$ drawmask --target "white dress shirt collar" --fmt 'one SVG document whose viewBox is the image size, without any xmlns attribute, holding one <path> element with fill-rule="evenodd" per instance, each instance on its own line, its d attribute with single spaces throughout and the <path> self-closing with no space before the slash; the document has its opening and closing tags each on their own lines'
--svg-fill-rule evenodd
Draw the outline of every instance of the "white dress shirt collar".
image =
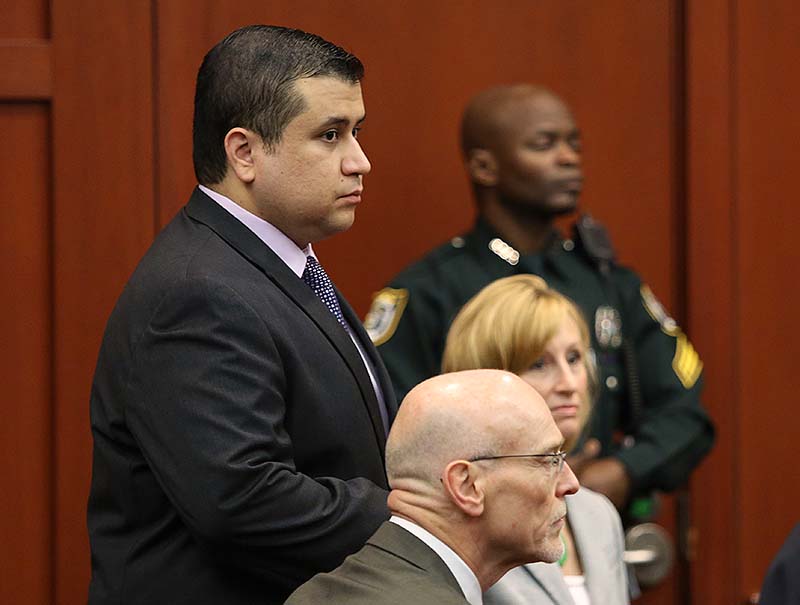
<svg viewBox="0 0 800 605">
<path fill-rule="evenodd" d="M 305 249 L 299 248 L 294 242 L 275 226 L 243 208 L 229 198 L 200 184 L 199 189 L 247 227 L 273 251 L 280 257 L 283 261 L 297 276 L 301 278 L 305 268 L 307 256 L 316 256 L 310 243 Z"/>
<path fill-rule="evenodd" d="M 457 581 L 467 601 L 472 605 L 483 605 L 482 592 L 477 578 L 474 573 L 460 557 L 448 546 L 434 535 L 418 525 L 406 519 L 393 515 L 389 520 L 411 533 L 432 549 L 445 563 Z"/>
</svg>

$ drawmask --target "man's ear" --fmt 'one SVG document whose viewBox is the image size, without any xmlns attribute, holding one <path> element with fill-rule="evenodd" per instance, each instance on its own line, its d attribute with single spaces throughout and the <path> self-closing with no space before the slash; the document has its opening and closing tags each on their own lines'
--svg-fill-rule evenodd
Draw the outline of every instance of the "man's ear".
<svg viewBox="0 0 800 605">
<path fill-rule="evenodd" d="M 491 151 L 484 149 L 477 148 L 470 151 L 467 158 L 467 170 L 472 181 L 477 184 L 488 187 L 497 185 L 497 176 L 498 168 L 496 159 Z"/>
<path fill-rule="evenodd" d="M 231 172 L 241 181 L 246 184 L 252 183 L 255 179 L 256 175 L 255 160 L 253 152 L 256 145 L 262 145 L 260 138 L 252 131 L 239 127 L 235 127 L 226 134 L 224 141 L 224 145 L 228 167 Z"/>
<path fill-rule="evenodd" d="M 484 507 L 484 498 L 483 475 L 477 467 L 465 460 L 457 460 L 449 463 L 445 469 L 442 478 L 442 482 L 446 492 L 452 501 L 461 511 L 470 516 L 477 517 L 483 513 Z"/>
</svg>

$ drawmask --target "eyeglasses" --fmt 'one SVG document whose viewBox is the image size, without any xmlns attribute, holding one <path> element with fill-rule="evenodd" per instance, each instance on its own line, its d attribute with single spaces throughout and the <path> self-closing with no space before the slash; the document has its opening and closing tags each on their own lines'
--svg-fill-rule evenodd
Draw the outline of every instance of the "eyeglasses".
<svg viewBox="0 0 800 605">
<path fill-rule="evenodd" d="M 563 468 L 567 454 L 565 451 L 559 451 L 554 453 L 540 454 L 525 454 L 507 455 L 493 456 L 477 457 L 467 460 L 470 462 L 474 462 L 486 460 L 494 460 L 512 458 L 534 458 L 549 459 L 549 469 L 557 475 L 560 474 Z"/>
</svg>

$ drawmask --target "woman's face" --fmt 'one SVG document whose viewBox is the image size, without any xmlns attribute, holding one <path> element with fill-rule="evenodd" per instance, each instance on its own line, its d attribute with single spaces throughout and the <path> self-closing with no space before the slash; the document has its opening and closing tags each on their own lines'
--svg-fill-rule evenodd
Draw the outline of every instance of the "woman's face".
<svg viewBox="0 0 800 605">
<path fill-rule="evenodd" d="M 581 406 L 587 405 L 587 397 L 588 381 L 584 356 L 586 352 L 582 343 L 576 322 L 567 316 L 553 337 L 546 345 L 541 357 L 527 370 L 520 374 L 521 378 L 536 389 L 545 400 L 562 435 L 568 441 L 577 437 L 581 428 L 579 417 Z"/>
</svg>

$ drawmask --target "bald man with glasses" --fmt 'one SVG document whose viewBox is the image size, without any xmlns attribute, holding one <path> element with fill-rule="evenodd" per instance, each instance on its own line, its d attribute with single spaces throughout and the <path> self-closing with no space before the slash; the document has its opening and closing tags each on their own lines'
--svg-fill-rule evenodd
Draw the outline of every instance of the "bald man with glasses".
<svg viewBox="0 0 800 605">
<path fill-rule="evenodd" d="M 564 550 L 559 536 L 566 512 L 565 496 L 578 491 L 578 480 L 564 461 L 563 440 L 544 401 L 533 388 L 512 373 L 496 370 L 474 370 L 447 374 L 426 380 L 409 392 L 399 410 L 387 442 L 386 463 L 391 491 L 387 501 L 392 514 L 362 549 L 332 572 L 315 576 L 291 596 L 286 605 L 333 603 L 390 605 L 410 603 L 456 605 L 481 605 L 482 593 L 510 569 L 525 563 L 557 561 Z"/>
</svg>

